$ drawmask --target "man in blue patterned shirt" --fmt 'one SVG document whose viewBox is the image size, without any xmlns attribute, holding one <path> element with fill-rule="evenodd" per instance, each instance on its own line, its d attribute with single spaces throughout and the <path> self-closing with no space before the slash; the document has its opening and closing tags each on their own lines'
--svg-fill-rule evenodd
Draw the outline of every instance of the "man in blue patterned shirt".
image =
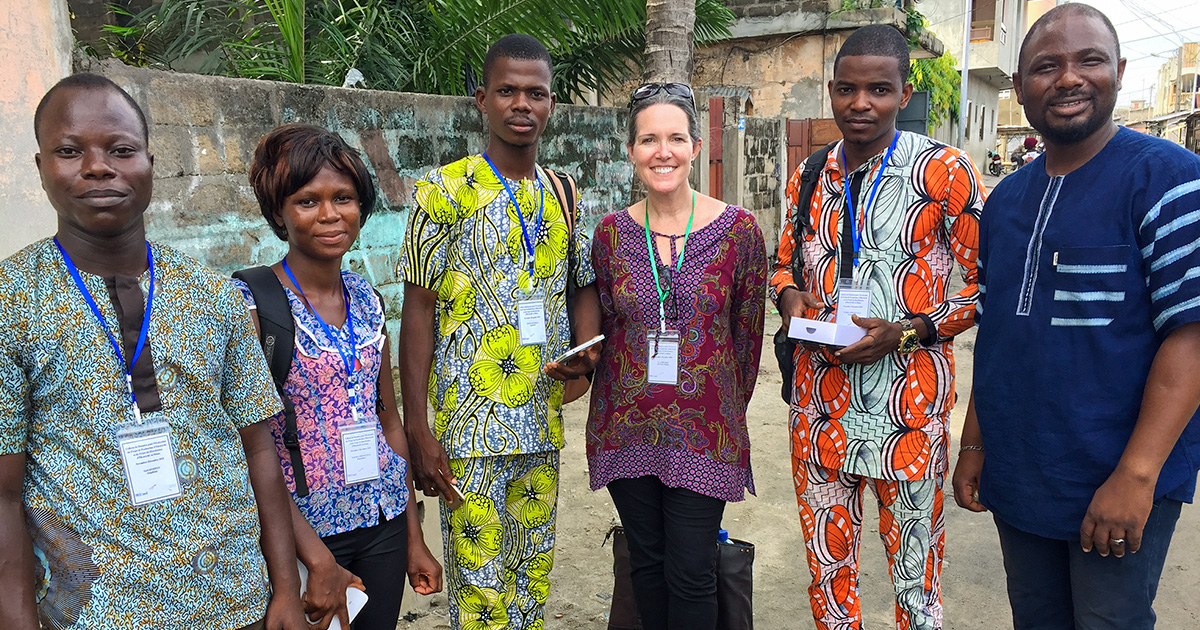
<svg viewBox="0 0 1200 630">
<path fill-rule="evenodd" d="M 1169 142 L 1116 126 L 1111 117 L 1125 64 L 1113 25 L 1102 13 L 1085 4 L 1065 4 L 1049 11 L 1031 27 L 1022 49 L 1013 88 L 1033 127 L 1043 135 L 1046 152 L 1000 183 L 988 199 L 981 224 L 974 393 L 968 409 L 954 481 L 956 502 L 973 511 L 991 510 L 999 531 L 1015 628 L 1151 630 L 1154 626 L 1153 600 L 1182 502 L 1192 502 L 1200 458 L 1200 167 L 1199 157 Z"/>
<path fill-rule="evenodd" d="M 0 620 L 12 630 L 133 630 L 250 629 L 299 630 L 307 627 L 301 609 L 288 497 L 267 419 L 281 408 L 241 298 L 231 283 L 175 250 L 146 241 L 143 216 L 152 195 L 152 165 L 145 116 L 128 94 L 104 77 L 86 74 L 66 78 L 45 95 L 35 114 L 36 160 L 46 193 L 59 218 L 56 238 L 38 241 L 0 263 L 0 515 Z"/>
</svg>

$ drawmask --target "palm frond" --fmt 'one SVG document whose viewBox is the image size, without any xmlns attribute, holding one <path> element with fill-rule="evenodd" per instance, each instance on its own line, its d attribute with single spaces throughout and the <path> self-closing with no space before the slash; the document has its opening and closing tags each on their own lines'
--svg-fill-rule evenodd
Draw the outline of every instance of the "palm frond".
<svg viewBox="0 0 1200 630">
<path fill-rule="evenodd" d="M 621 83 L 641 60 L 644 46 L 645 0 L 166 0 L 136 15 L 115 7 L 130 23 L 124 27 L 108 27 L 110 51 L 128 63 L 174 69 L 183 68 L 236 76 L 340 85 L 348 69 L 358 68 L 371 88 L 446 94 L 466 94 L 464 75 L 482 68 L 485 51 L 495 39 L 515 31 L 530 34 L 545 43 L 556 63 L 555 90 L 567 100 L 576 100 L 589 90 L 601 90 Z M 697 0 L 695 33 L 698 44 L 726 37 L 734 16 L 716 0 Z"/>
</svg>

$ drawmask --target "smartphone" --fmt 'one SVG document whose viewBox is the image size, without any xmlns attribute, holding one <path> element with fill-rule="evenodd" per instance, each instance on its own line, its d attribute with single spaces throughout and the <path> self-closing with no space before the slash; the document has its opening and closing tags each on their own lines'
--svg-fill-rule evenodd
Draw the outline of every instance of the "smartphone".
<svg viewBox="0 0 1200 630">
<path fill-rule="evenodd" d="M 555 358 L 552 362 L 561 364 L 564 363 L 588 348 L 604 340 L 606 335 L 600 334 L 586 342 L 568 350 L 561 355 Z"/>
<path fill-rule="evenodd" d="M 450 511 L 454 511 L 461 507 L 465 502 L 466 498 L 456 485 L 447 482 L 447 486 L 451 489 L 451 498 L 442 497 Z M 439 469 L 438 473 L 445 479 L 445 475 Z"/>
<path fill-rule="evenodd" d="M 363 591 L 353 586 L 346 589 L 347 610 L 351 624 L 361 611 L 369 599 L 368 595 Z M 300 579 L 300 591 L 302 598 L 307 590 L 308 574 L 308 568 L 297 558 L 297 566 Z M 338 618 L 334 617 L 329 627 L 329 630 L 344 630 Z M 312 626 L 313 622 L 308 618 L 306 613 L 306 619 Z"/>
<path fill-rule="evenodd" d="M 450 512 L 462 508 L 462 504 L 467 503 L 467 497 L 464 497 L 462 491 L 458 490 L 458 486 L 450 483 L 450 493 L 455 495 L 448 500 L 446 500 L 446 508 L 450 508 Z M 444 496 L 441 500 L 445 500 Z"/>
</svg>

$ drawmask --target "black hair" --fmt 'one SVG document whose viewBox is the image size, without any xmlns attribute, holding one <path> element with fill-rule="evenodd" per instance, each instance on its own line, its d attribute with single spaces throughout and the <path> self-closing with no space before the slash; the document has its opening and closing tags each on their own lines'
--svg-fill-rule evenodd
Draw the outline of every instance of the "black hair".
<svg viewBox="0 0 1200 630">
<path fill-rule="evenodd" d="M 834 60 L 834 74 L 836 75 L 838 65 L 844 57 L 859 56 L 868 56 L 891 57 L 896 59 L 901 85 L 908 82 L 910 74 L 910 59 L 908 42 L 902 33 L 894 26 L 883 24 L 872 24 L 857 29 L 844 41 Z"/>
<path fill-rule="evenodd" d="M 503 58 L 507 59 L 541 61 L 545 63 L 553 77 L 553 62 L 547 49 L 540 41 L 531 36 L 517 33 L 504 36 L 490 46 L 485 56 L 482 72 L 482 85 L 486 88 L 489 80 L 490 74 L 497 59 Z"/>
<path fill-rule="evenodd" d="M 249 179 L 263 215 L 275 234 L 282 240 L 287 241 L 287 229 L 275 220 L 274 212 L 282 209 L 285 199 L 306 185 L 326 166 L 348 177 L 352 182 L 358 195 L 360 210 L 360 226 L 364 224 L 374 209 L 377 193 L 372 179 L 360 155 L 338 135 L 320 127 L 294 123 L 278 127 L 267 134 L 258 144 L 249 172 Z"/>
<path fill-rule="evenodd" d="M 637 132 L 637 120 L 640 113 L 651 106 L 664 103 L 672 105 L 682 110 L 687 117 L 689 134 L 694 143 L 701 139 L 701 131 L 696 110 L 692 99 L 674 95 L 663 90 L 651 96 L 631 103 L 627 126 L 628 136 L 627 142 L 631 146 L 635 143 Z"/>
<path fill-rule="evenodd" d="M 1019 48 L 1017 72 L 1024 72 L 1026 61 L 1026 43 L 1041 29 L 1051 23 L 1069 15 L 1100 19 L 1111 35 L 1116 49 L 1115 62 L 1121 58 L 1119 38 L 1112 22 L 1104 13 L 1092 6 L 1085 4 L 1072 2 L 1054 7 L 1037 19 L 1025 35 Z"/>
<path fill-rule="evenodd" d="M 40 129 L 44 114 L 44 110 L 53 95 L 60 90 L 65 89 L 96 90 L 112 90 L 119 94 L 131 107 L 138 117 L 144 142 L 148 145 L 149 137 L 147 120 L 143 111 L 136 101 L 123 89 L 113 81 L 103 76 L 91 73 L 76 73 L 61 80 L 48 90 L 39 102 L 36 108 L 34 118 L 34 127 L 35 141 L 40 141 Z"/>
</svg>

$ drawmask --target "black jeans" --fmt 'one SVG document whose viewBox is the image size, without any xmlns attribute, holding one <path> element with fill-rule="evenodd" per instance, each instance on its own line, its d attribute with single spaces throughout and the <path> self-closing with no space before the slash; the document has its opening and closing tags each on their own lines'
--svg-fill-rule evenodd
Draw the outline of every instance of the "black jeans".
<svg viewBox="0 0 1200 630">
<path fill-rule="evenodd" d="M 361 579 L 370 598 L 352 625 L 353 630 L 396 630 L 407 573 L 407 556 L 408 528 L 405 514 L 401 514 L 389 521 L 384 521 L 381 513 L 379 524 L 321 538 L 338 563 Z"/>
<path fill-rule="evenodd" d="M 639 478 L 613 480 L 607 487 L 624 525 L 630 553 L 631 578 L 643 630 L 715 630 L 717 617 L 716 580 L 717 556 L 717 536 L 726 502 L 688 490 L 666 487 L 656 476 L 644 476 Z"/>
</svg>

